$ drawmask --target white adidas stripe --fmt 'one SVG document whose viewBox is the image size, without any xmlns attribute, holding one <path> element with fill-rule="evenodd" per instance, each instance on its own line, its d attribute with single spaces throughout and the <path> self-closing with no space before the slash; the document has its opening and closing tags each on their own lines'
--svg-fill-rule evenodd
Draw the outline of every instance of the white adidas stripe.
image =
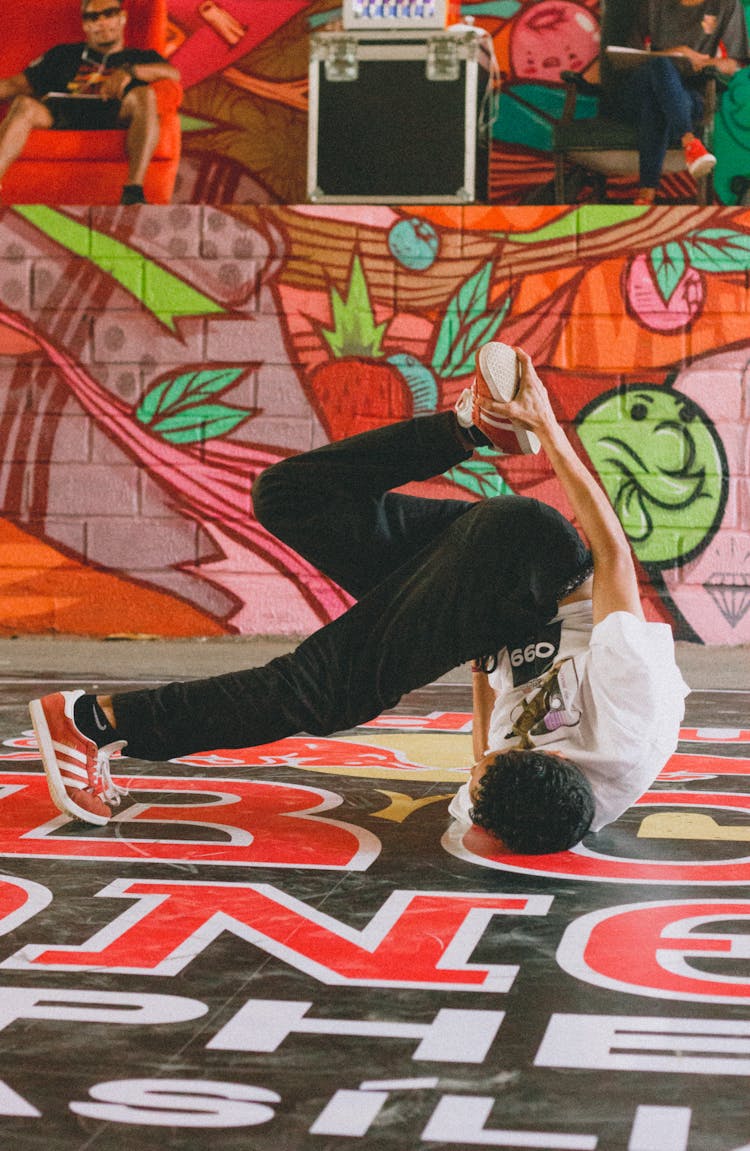
<svg viewBox="0 0 750 1151">
<path fill-rule="evenodd" d="M 58 760 L 58 766 L 60 771 L 72 779 L 83 779 L 87 785 L 89 781 L 88 772 L 75 765 L 67 763 L 63 760 Z"/>
<path fill-rule="evenodd" d="M 481 409 L 482 421 L 496 428 L 510 431 L 514 431 L 514 425 L 509 422 L 490 415 L 485 409 Z"/>
<path fill-rule="evenodd" d="M 63 767 L 60 773 L 62 779 L 66 790 L 74 789 L 82 790 L 87 787 L 88 781 L 84 781 L 68 777 Z"/>
<path fill-rule="evenodd" d="M 56 741 L 52 741 L 52 745 L 55 750 L 66 755 L 71 759 L 76 760 L 86 765 L 87 759 L 86 755 L 67 745 L 65 745 Z"/>
</svg>

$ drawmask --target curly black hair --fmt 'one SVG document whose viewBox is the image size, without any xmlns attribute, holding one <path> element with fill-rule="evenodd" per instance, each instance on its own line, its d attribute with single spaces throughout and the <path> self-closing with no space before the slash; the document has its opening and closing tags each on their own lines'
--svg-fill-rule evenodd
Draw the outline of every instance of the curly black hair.
<svg viewBox="0 0 750 1151">
<path fill-rule="evenodd" d="M 533 749 L 512 749 L 489 761 L 484 774 L 477 784 L 471 816 L 474 823 L 500 838 L 511 851 L 526 854 L 543 854 L 566 850 L 578 843 L 590 828 L 594 813 L 594 800 L 590 785 L 578 766 L 570 760 Z"/>
</svg>

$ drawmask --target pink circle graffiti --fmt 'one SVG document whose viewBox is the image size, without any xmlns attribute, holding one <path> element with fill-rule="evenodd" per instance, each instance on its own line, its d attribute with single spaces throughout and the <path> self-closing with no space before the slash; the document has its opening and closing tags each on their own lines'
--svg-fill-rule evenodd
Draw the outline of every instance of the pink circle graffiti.
<svg viewBox="0 0 750 1151">
<path fill-rule="evenodd" d="M 667 301 L 659 289 L 646 255 L 642 254 L 634 258 L 626 272 L 625 294 L 632 314 L 643 326 L 660 333 L 674 332 L 689 326 L 701 312 L 705 299 L 705 286 L 699 271 L 690 267 L 686 268 Z"/>
<path fill-rule="evenodd" d="M 513 74 L 518 78 L 543 82 L 560 83 L 560 72 L 565 69 L 583 71 L 595 60 L 599 52 L 600 36 L 598 22 L 585 6 L 565 0 L 545 0 L 530 6 L 528 10 L 514 21 L 510 43 L 510 51 Z"/>
</svg>

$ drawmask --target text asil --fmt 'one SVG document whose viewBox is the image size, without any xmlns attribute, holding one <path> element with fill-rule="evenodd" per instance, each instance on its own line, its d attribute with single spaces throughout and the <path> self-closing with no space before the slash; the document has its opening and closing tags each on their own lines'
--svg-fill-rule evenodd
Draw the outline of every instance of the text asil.
<svg viewBox="0 0 750 1151">
<path fill-rule="evenodd" d="M 632 1048 L 639 1070 L 705 1073 L 703 1055 L 714 1053 L 717 1033 L 724 1038 L 720 1074 L 750 1075 L 747 1053 L 750 1023 L 643 1016 L 553 1015 L 536 1055 L 536 1067 L 580 1066 L 596 1071 L 634 1066 Z M 311 1017 L 312 1003 L 249 998 L 205 1046 L 210 1050 L 270 1053 L 309 1034 L 411 1044 L 411 1060 L 453 1065 L 482 1063 L 503 1024 L 503 1011 L 442 1009 L 427 1023 Z M 492 1096 L 441 1092 L 438 1077 L 421 1075 L 417 1066 L 413 1078 L 372 1080 L 335 1091 L 309 1126 L 310 1134 L 365 1138 L 388 1103 L 405 1092 L 421 1095 L 427 1119 L 420 1138 L 426 1142 L 596 1151 L 597 1134 L 543 1129 L 507 1130 L 486 1125 L 496 1100 Z M 284 1106 L 282 1095 L 261 1085 L 204 1079 L 174 1078 L 123 1078 L 90 1085 L 87 1098 L 71 1100 L 69 1108 L 76 1115 L 117 1123 L 170 1127 L 235 1128 L 270 1124 Z M 0 1030 L 30 1020 L 90 1026 L 92 1038 L 101 1028 L 169 1026 L 177 1027 L 206 1014 L 209 1007 L 199 1000 L 173 995 L 67 989 L 0 987 Z M 661 1151 L 685 1151 L 691 1120 L 689 1107 L 635 1105 L 629 1148 L 659 1147 Z M 0 1116 L 37 1119 L 43 1115 L 33 1099 L 23 1097 L 7 1081 L 0 1081 Z M 580 1063 L 570 1052 L 587 1048 L 587 1054 Z M 695 1054 L 685 1061 L 685 1045 Z"/>
</svg>

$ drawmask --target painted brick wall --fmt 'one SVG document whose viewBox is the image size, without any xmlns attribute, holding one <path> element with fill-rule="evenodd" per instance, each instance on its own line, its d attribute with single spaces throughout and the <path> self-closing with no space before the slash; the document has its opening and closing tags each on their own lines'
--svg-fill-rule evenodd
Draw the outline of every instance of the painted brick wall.
<svg viewBox="0 0 750 1151">
<path fill-rule="evenodd" d="M 4 209 L 0 217 L 0 415 L 3 449 L 0 483 L 0 627 L 4 633 L 302 634 L 339 613 L 347 601 L 338 589 L 266 534 L 252 518 L 250 481 L 274 460 L 366 427 L 451 406 L 471 377 L 473 352 L 488 335 L 525 345 L 534 356 L 561 417 L 607 488 L 634 545 L 648 614 L 673 623 L 677 635 L 714 644 L 750 641 L 748 334 L 749 213 L 741 209 L 637 209 L 305 207 L 178 207 L 124 209 Z M 507 460 L 480 456 L 469 466 L 423 486 L 424 493 L 475 499 L 509 490 L 565 505 L 544 457 Z"/>
</svg>

